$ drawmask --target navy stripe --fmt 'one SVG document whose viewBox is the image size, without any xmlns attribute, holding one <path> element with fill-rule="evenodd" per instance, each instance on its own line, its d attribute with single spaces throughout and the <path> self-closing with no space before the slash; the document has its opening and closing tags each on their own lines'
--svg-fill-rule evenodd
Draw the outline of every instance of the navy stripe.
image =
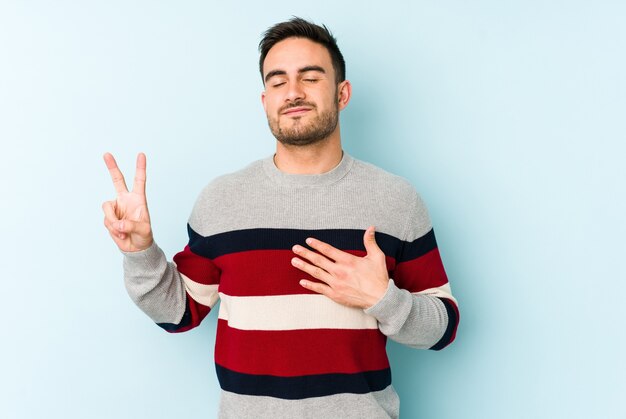
<svg viewBox="0 0 626 419">
<path fill-rule="evenodd" d="M 267 375 L 255 375 L 236 372 L 216 364 L 217 377 L 223 390 L 243 395 L 266 396 L 292 400 L 296 400 L 314 397 L 326 396 L 343 393 L 364 394 L 385 389 L 391 384 L 391 373 L 389 369 L 350 374 L 326 374 L 291 377 L 282 377 Z"/>
<path fill-rule="evenodd" d="M 186 304 L 185 311 L 180 322 L 178 324 L 170 323 L 157 323 L 158 326 L 162 328 L 168 332 L 173 333 L 182 328 L 186 327 L 190 325 L 192 320 L 191 312 L 189 306 L 188 299 L 186 299 Z"/>
<path fill-rule="evenodd" d="M 290 250 L 296 243 L 306 246 L 305 241 L 309 236 L 327 243 L 339 249 L 346 250 L 365 250 L 363 243 L 363 237 L 365 230 L 349 229 L 324 229 L 318 230 L 262 228 L 231 231 L 206 237 L 199 235 L 188 224 L 188 231 L 190 239 L 189 246 L 194 253 L 212 259 L 227 254 L 245 251 L 260 250 Z M 388 234 L 376 232 L 376 241 L 386 255 L 395 257 L 401 248 L 402 242 L 398 239 Z"/>
<path fill-rule="evenodd" d="M 411 242 L 404 242 L 404 247 L 401 254 L 399 259 L 397 261 L 398 263 L 415 259 L 437 248 L 437 245 L 433 228 L 429 232 L 422 236 Z"/>
<path fill-rule="evenodd" d="M 300 244 L 306 246 L 305 241 L 307 237 L 313 237 L 342 250 L 357 250 L 364 251 L 363 238 L 365 230 L 351 229 L 325 229 L 317 230 L 260 228 L 230 231 L 206 237 L 202 236 L 196 232 L 188 224 L 189 246 L 193 253 L 212 259 L 228 254 L 246 251 L 259 250 L 290 250 L 294 244 Z M 418 257 L 435 248 L 436 243 L 432 229 L 426 235 L 411 242 L 403 241 L 393 236 L 384 233 L 376 232 L 376 242 L 386 255 L 395 259 L 398 263 Z"/>
<path fill-rule="evenodd" d="M 457 326 L 459 320 L 455 310 L 452 305 L 453 304 L 450 300 L 443 298 L 439 298 L 443 302 L 447 312 L 448 319 L 448 323 L 445 331 L 442 337 L 435 345 L 430 348 L 432 350 L 440 350 L 447 346 L 451 341 L 453 333 Z"/>
</svg>

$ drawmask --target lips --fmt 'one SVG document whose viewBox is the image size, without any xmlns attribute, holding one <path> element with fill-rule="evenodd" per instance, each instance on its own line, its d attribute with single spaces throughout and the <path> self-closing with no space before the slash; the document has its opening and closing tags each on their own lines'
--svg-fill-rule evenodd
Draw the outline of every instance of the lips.
<svg viewBox="0 0 626 419">
<path fill-rule="evenodd" d="M 282 112 L 283 115 L 292 116 L 297 116 L 302 115 L 306 113 L 312 109 L 308 107 L 292 107 L 287 109 Z"/>
</svg>

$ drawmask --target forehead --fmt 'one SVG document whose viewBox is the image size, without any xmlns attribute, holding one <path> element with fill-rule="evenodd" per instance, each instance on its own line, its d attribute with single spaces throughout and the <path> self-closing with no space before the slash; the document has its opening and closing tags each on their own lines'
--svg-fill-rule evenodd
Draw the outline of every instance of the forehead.
<svg viewBox="0 0 626 419">
<path fill-rule="evenodd" d="M 332 62 L 329 53 L 326 48 L 322 45 L 305 38 L 297 38 L 288 38 L 275 44 L 269 51 L 263 63 L 263 73 L 264 77 L 269 71 L 279 70 L 283 70 L 287 72 L 294 71 L 306 66 L 315 65 L 322 67 L 328 72 L 332 71 Z"/>
</svg>

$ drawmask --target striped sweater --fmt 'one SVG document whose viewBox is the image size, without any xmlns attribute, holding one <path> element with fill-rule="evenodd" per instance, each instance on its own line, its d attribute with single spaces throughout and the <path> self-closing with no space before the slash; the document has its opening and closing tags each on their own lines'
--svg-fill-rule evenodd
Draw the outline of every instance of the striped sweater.
<svg viewBox="0 0 626 419">
<path fill-rule="evenodd" d="M 144 251 L 124 254 L 125 285 L 134 302 L 161 327 L 170 332 L 182 332 L 197 326 L 220 299 L 215 350 L 215 366 L 222 391 L 219 418 L 398 418 L 400 401 L 391 383 L 391 374 L 385 347 L 387 337 L 415 348 L 440 350 L 454 340 L 459 315 L 441 260 L 426 209 L 413 187 L 405 180 L 345 154 L 340 164 L 329 172 L 318 175 L 295 175 L 283 173 L 276 168 L 271 157 L 254 163 L 238 172 L 217 178 L 201 192 L 188 222 L 189 244 L 169 262 L 156 244 Z M 292 246 L 312 236 L 354 255 L 364 256 L 363 233 L 370 224 L 377 226 L 376 241 L 385 254 L 390 279 L 385 296 L 374 306 L 364 310 L 340 305 L 299 285 L 301 278 L 314 279 L 291 265 Z"/>
</svg>

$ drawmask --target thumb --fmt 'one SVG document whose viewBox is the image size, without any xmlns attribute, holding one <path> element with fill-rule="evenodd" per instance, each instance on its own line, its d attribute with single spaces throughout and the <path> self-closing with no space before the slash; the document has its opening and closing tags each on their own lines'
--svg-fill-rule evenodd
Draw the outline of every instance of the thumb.
<svg viewBox="0 0 626 419">
<path fill-rule="evenodd" d="M 366 229 L 364 236 L 364 245 L 368 256 L 377 256 L 382 254 L 382 250 L 380 248 L 377 244 L 375 238 L 375 226 L 371 226 Z"/>
</svg>

